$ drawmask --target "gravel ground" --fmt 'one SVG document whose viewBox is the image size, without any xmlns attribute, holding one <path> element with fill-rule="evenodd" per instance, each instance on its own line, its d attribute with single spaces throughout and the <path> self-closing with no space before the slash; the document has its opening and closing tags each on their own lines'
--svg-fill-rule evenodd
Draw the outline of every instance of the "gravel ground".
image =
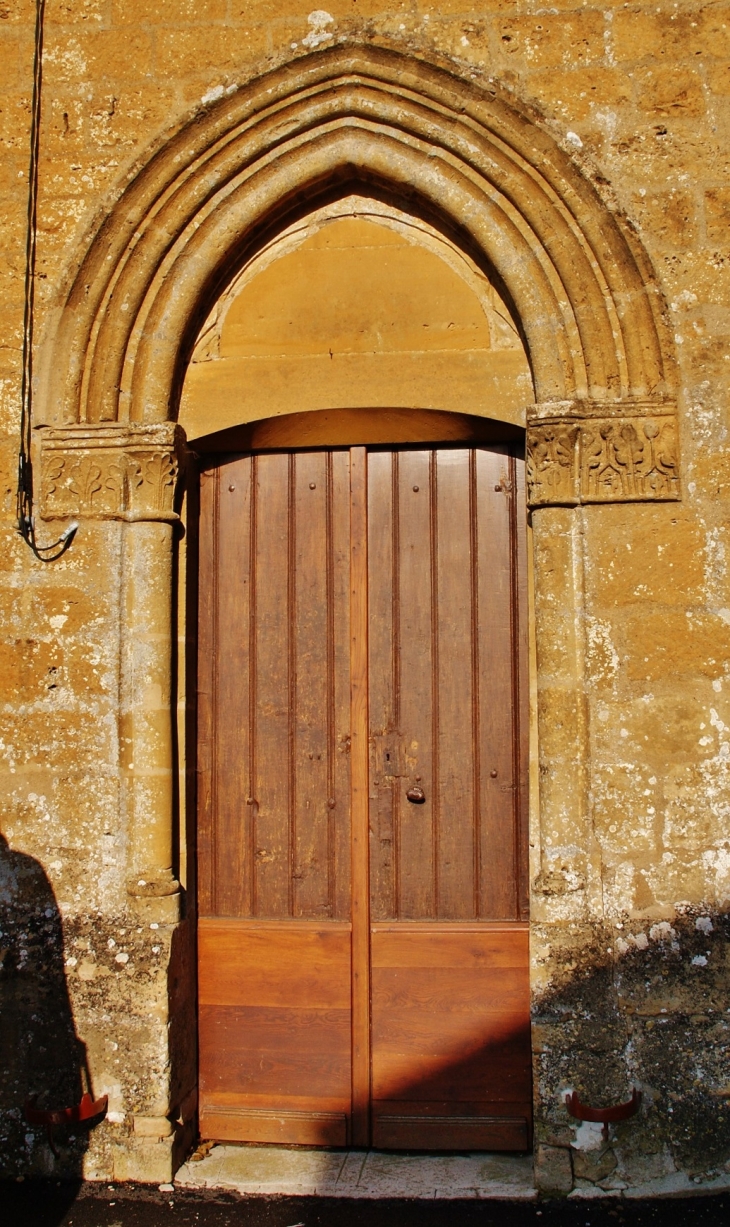
<svg viewBox="0 0 730 1227">
<path fill-rule="evenodd" d="M 67 1185 L 26 1181 L 0 1185 L 0 1223 L 5 1227 L 152 1227 L 168 1223 L 178 1227 L 453 1227 L 619 1227 L 725 1227 L 730 1221 L 730 1199 L 728 1195 L 645 1201 L 582 1201 L 529 1203 L 486 1201 L 359 1200 L 309 1197 L 245 1197 L 179 1190 L 164 1192 L 147 1186 Z"/>
</svg>

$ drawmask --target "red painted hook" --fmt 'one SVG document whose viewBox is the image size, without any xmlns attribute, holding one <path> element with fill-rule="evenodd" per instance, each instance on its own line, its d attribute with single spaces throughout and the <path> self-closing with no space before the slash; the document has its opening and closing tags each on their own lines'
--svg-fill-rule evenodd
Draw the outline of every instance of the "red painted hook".
<svg viewBox="0 0 730 1227">
<path fill-rule="evenodd" d="M 603 1139 L 608 1140 L 608 1124 L 631 1118 L 637 1113 L 642 1099 L 642 1093 L 634 1087 L 629 1101 L 604 1108 L 597 1108 L 591 1107 L 581 1102 L 576 1091 L 566 1095 L 565 1102 L 568 1113 L 574 1118 L 581 1121 L 586 1121 L 603 1124 Z"/>
<path fill-rule="evenodd" d="M 31 1125 L 46 1125 L 50 1147 L 57 1158 L 58 1154 L 53 1138 L 53 1126 L 58 1125 L 71 1125 L 91 1120 L 97 1117 L 102 1118 L 106 1115 L 108 1104 L 108 1096 L 104 1095 L 94 1101 L 90 1092 L 85 1092 L 77 1105 L 67 1108 L 52 1110 L 44 1110 L 36 1107 L 37 1095 L 32 1095 L 26 1102 L 24 1109 L 25 1120 Z"/>
</svg>

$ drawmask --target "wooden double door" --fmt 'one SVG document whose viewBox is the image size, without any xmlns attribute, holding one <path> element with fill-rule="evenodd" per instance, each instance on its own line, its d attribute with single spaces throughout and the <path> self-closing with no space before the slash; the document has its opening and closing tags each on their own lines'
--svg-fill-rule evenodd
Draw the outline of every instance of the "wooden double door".
<svg viewBox="0 0 730 1227">
<path fill-rule="evenodd" d="M 523 464 L 507 447 L 435 446 L 333 449 L 239 455 L 207 469 L 201 480 L 199 666 L 199 966 L 200 1130 L 203 1138 L 403 1149 L 526 1149 L 530 1143 L 531 1099 L 526 902 Z"/>
</svg>

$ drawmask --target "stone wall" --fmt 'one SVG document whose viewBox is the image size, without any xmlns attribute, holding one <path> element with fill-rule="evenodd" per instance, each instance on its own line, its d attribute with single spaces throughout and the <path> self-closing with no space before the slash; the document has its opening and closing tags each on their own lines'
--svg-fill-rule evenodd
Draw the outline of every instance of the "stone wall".
<svg viewBox="0 0 730 1227">
<path fill-rule="evenodd" d="M 570 157 L 646 252 L 657 276 L 678 365 L 682 501 L 534 510 L 538 728 L 546 745 L 534 811 L 534 969 L 538 1175 L 543 1189 L 566 1192 L 572 1184 L 666 1188 L 727 1179 L 729 1076 L 723 1065 L 728 973 L 725 914 L 730 897 L 728 650 L 730 609 L 726 546 L 730 445 L 727 419 L 730 240 L 730 5 L 697 3 L 613 5 L 598 9 L 566 0 L 548 12 L 533 4 L 341 0 L 326 11 L 274 0 L 47 0 L 39 189 L 36 335 L 41 366 L 82 253 L 126 184 L 170 135 L 263 72 L 338 45 L 381 46 L 446 67 L 464 86 L 499 87 L 531 121 L 537 159 L 548 136 Z M 124 522 L 86 519 L 71 549 L 53 566 L 37 563 L 16 533 L 15 502 L 34 6 L 27 0 L 0 0 L 0 119 L 3 249 L 1 268 L 0 445 L 3 499 L 0 655 L 0 826 L 10 847 L 0 852 L 3 1042 L 14 1055 L 2 1086 L 2 1171 L 81 1171 L 99 1178 L 165 1179 L 190 1138 L 195 1113 L 188 932 L 174 910 L 128 893 L 132 821 L 124 746 Z M 63 1139 L 59 1161 L 20 1113 L 28 1091 L 70 1094 L 83 1085 L 87 1063 L 95 1091 L 110 1093 L 110 1116 L 91 1133 Z M 627 1097 L 633 1083 L 644 1091 L 640 1117 L 613 1131 L 608 1149 L 585 1126 L 577 1132 L 562 1106 L 567 1088 L 598 1102 Z M 52 421 L 56 371 L 50 370 L 47 412 Z M 59 521 L 38 526 L 40 541 L 51 539 Z M 553 579 L 572 575 L 571 597 Z M 577 675 L 579 702 L 564 679 Z"/>
</svg>

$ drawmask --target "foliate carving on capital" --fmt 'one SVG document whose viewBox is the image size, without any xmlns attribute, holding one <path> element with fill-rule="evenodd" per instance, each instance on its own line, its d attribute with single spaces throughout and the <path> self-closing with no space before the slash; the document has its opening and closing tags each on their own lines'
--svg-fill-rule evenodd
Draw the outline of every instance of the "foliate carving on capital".
<svg viewBox="0 0 730 1227">
<path fill-rule="evenodd" d="M 677 500 L 680 496 L 676 417 L 672 415 L 635 417 L 590 418 L 579 422 L 542 422 L 529 427 L 527 433 L 527 466 L 528 500 L 530 506 Z"/>
<path fill-rule="evenodd" d="M 174 520 L 178 518 L 174 505 L 182 448 L 182 433 L 173 423 L 153 426 L 81 426 L 45 429 L 42 434 L 40 507 L 42 518 L 83 517 L 130 520 Z"/>
<path fill-rule="evenodd" d="M 577 444 L 578 426 L 558 423 L 538 426 L 528 429 L 526 466 L 527 470 L 528 498 L 530 505 L 554 504 L 571 505 L 579 501 L 577 494 L 578 454 Z"/>
</svg>

